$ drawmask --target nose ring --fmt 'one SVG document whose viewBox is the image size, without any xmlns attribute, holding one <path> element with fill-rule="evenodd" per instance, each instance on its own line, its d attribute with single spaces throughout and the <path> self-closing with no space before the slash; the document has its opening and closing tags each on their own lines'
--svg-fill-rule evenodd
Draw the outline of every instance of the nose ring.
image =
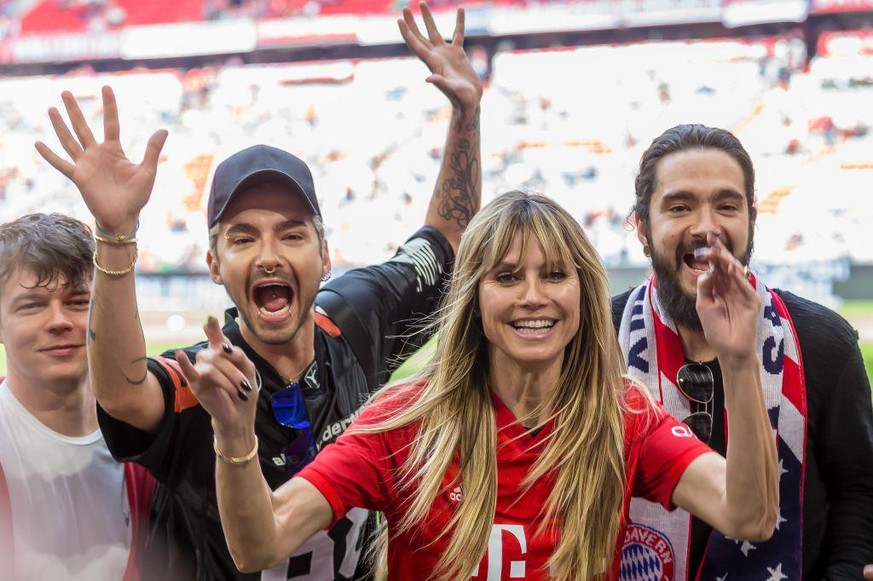
<svg viewBox="0 0 873 581">
<path fill-rule="evenodd" d="M 272 269 L 268 269 L 264 267 L 262 267 L 265 273 L 268 274 L 272 275 L 271 274 L 275 273 L 276 269 L 275 265 Z"/>
</svg>

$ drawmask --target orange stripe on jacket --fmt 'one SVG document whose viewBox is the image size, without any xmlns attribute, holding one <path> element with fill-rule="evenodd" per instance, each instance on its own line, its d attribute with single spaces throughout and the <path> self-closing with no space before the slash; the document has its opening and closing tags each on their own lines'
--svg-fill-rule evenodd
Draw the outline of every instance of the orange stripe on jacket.
<svg viewBox="0 0 873 581">
<path fill-rule="evenodd" d="M 174 360 L 162 357 L 156 357 L 155 359 L 165 370 L 173 383 L 175 392 L 174 403 L 174 411 L 178 413 L 186 409 L 199 405 L 199 403 L 189 386 L 181 371 L 179 364 Z"/>
<path fill-rule="evenodd" d="M 341 336 L 341 332 L 337 325 L 326 315 L 316 311 L 314 315 L 314 319 L 315 323 L 332 337 L 336 338 Z"/>
</svg>

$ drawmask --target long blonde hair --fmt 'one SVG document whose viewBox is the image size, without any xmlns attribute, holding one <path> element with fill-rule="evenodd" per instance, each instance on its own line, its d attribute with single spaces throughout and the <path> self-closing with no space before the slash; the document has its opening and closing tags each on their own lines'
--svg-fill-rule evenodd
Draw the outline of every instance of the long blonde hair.
<svg viewBox="0 0 873 581">
<path fill-rule="evenodd" d="M 408 510 L 391 534 L 409 530 L 425 520 L 435 498 L 444 491 L 443 480 L 456 453 L 460 453 L 459 481 L 463 483 L 464 497 L 445 532 L 451 538 L 434 574 L 441 579 L 468 578 L 484 555 L 495 514 L 497 494 L 497 437 L 495 414 L 489 394 L 487 341 L 477 316 L 479 281 L 506 256 L 516 235 L 521 235 L 522 255 L 532 239 L 540 241 L 548 264 L 576 269 L 581 291 L 579 330 L 566 348 L 563 368 L 556 387 L 538 411 L 554 419 L 554 428 L 543 452 L 524 482 L 525 488 L 549 472 L 556 478 L 538 526 L 541 533 L 553 518 L 560 534 L 548 568 L 556 579 L 594 579 L 605 575 L 614 555 L 625 483 L 621 405 L 623 364 L 611 317 L 606 274 L 596 251 L 575 219 L 552 199 L 518 190 L 497 197 L 472 219 L 463 236 L 448 293 L 437 323 L 438 337 L 434 357 L 421 374 L 428 379 L 420 393 L 400 411 L 385 417 L 366 431 L 387 431 L 418 421 L 418 435 L 410 445 L 410 455 L 401 470 L 404 490 L 409 492 Z M 375 397 L 384 397 L 397 389 L 389 385 Z M 384 531 L 380 544 L 384 555 L 386 539 Z"/>
</svg>

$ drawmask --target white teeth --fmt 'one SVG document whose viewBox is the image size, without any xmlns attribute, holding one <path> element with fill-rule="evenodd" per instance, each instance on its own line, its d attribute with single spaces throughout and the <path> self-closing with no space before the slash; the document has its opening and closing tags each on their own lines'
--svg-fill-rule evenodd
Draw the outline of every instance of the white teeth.
<svg viewBox="0 0 873 581">
<path fill-rule="evenodd" d="M 519 321 L 514 323 L 513 326 L 517 328 L 528 328 L 532 329 L 543 328 L 549 328 L 553 326 L 555 322 L 551 320 L 528 320 L 524 321 Z"/>
<path fill-rule="evenodd" d="M 290 311 L 290 305 L 285 305 L 280 309 L 276 311 L 271 311 L 262 306 L 258 308 L 262 314 L 269 315 L 275 315 L 281 313 Z"/>
</svg>

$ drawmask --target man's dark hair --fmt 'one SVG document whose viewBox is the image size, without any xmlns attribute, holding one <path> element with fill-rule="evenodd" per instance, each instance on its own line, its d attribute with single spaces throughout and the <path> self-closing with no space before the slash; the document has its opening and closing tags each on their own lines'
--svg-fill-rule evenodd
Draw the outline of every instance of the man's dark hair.
<svg viewBox="0 0 873 581">
<path fill-rule="evenodd" d="M 660 160 L 670 154 L 692 149 L 718 149 L 730 155 L 739 165 L 744 177 L 745 192 L 750 218 L 750 242 L 751 240 L 751 229 L 756 217 L 755 196 L 755 173 L 752 161 L 748 153 L 737 138 L 727 130 L 696 124 L 682 124 L 669 129 L 656 138 L 642 155 L 638 174 L 635 181 L 635 198 L 634 211 L 649 230 L 649 214 L 651 198 L 657 186 L 656 179 L 657 166 Z"/>
<path fill-rule="evenodd" d="M 35 287 L 49 286 L 60 281 L 73 288 L 89 287 L 93 274 L 94 242 L 90 228 L 85 224 L 73 218 L 57 213 L 37 213 L 28 215 L 0 225 L 0 289 L 17 269 L 27 269 L 33 272 L 36 278 Z"/>
</svg>

